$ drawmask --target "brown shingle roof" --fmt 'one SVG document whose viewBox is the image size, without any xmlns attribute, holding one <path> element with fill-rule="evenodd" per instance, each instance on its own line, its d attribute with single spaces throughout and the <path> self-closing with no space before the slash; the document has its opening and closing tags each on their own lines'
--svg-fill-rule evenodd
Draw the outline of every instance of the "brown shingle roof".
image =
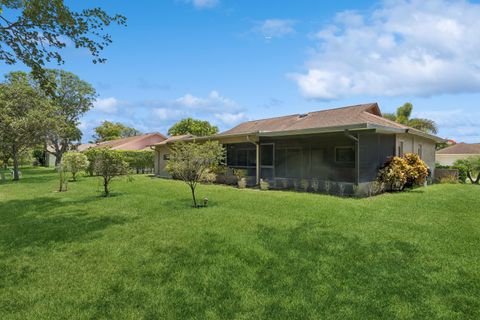
<svg viewBox="0 0 480 320">
<path fill-rule="evenodd" d="M 128 151 L 143 150 L 147 148 L 151 145 L 158 143 L 167 139 L 165 136 L 159 133 L 150 133 L 152 134 L 147 134 L 120 139 L 102 142 L 97 144 L 96 147 L 103 147 L 110 148 L 114 150 L 123 150 Z"/>
<path fill-rule="evenodd" d="M 457 144 L 456 144 L 438 151 L 437 150 L 437 154 L 457 154 L 455 155 L 463 154 L 480 155 L 480 143 L 476 144 L 459 143 Z"/>
<path fill-rule="evenodd" d="M 249 121 L 242 123 L 231 129 L 223 132 L 219 135 L 229 135 L 259 132 L 279 132 L 284 131 L 323 128 L 361 124 L 372 124 L 399 129 L 409 129 L 408 127 L 390 120 L 383 118 L 380 109 L 376 103 L 357 105 L 334 109 L 312 112 L 305 114 L 297 114 L 273 118 Z"/>
<path fill-rule="evenodd" d="M 186 140 L 195 137 L 192 135 L 176 135 L 178 136 L 173 136 L 169 137 L 165 140 L 158 143 L 152 144 L 155 145 L 162 145 L 173 142 L 182 140 Z"/>
</svg>

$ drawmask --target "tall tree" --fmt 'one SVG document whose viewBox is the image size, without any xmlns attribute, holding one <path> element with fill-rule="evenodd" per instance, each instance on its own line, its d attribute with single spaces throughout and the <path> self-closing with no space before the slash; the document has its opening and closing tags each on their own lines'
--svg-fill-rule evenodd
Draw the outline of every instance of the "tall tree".
<svg viewBox="0 0 480 320">
<path fill-rule="evenodd" d="M 206 136 L 213 135 L 218 133 L 218 127 L 211 125 L 208 121 L 204 121 L 191 118 L 186 118 L 181 120 L 175 124 L 167 131 L 170 136 L 183 135 L 188 134 L 198 136 Z"/>
<path fill-rule="evenodd" d="M 396 114 L 391 113 L 387 113 L 383 114 L 384 117 L 391 120 L 411 127 L 422 131 L 428 133 L 436 134 L 438 132 L 438 128 L 436 124 L 433 120 L 422 118 L 410 118 L 413 110 L 413 105 L 408 102 L 398 108 Z"/>
<path fill-rule="evenodd" d="M 114 123 L 109 121 L 104 121 L 101 125 L 95 128 L 95 133 L 96 133 L 93 137 L 96 142 L 100 142 L 119 139 L 121 138 L 125 138 L 134 136 L 141 135 L 141 132 L 134 128 L 129 127 L 123 124 L 118 122 Z"/>
<path fill-rule="evenodd" d="M 113 23 L 120 25 L 126 25 L 126 17 L 117 14 L 110 15 L 100 8 L 90 8 L 77 11 L 71 10 L 64 0 L 31 0 L 27 1 L 9 0 L 0 2 L 0 59 L 9 64 L 14 64 L 19 61 L 30 67 L 37 78 L 42 78 L 44 64 L 53 61 L 59 64 L 64 63 L 60 52 L 70 41 L 75 48 L 83 48 L 88 50 L 92 56 L 94 63 L 101 63 L 106 60 L 100 54 L 102 50 L 112 42 L 111 36 L 104 29 Z"/>
<path fill-rule="evenodd" d="M 72 142 L 80 140 L 82 134 L 78 127 L 81 116 L 93 107 L 93 102 L 96 96 L 94 88 L 88 83 L 82 80 L 75 74 L 61 70 L 47 70 L 46 74 L 48 83 L 52 90 L 47 90 L 51 99 L 55 114 L 54 126 L 46 133 L 47 143 L 53 147 L 53 153 L 55 156 L 55 164 L 60 165 L 63 154 L 68 151 Z"/>
<path fill-rule="evenodd" d="M 0 140 L 2 140 L 2 144 L 10 153 L 13 160 L 14 180 L 19 180 L 19 156 L 28 148 L 33 147 L 41 143 L 44 138 L 44 133 L 51 124 L 52 118 L 52 109 L 48 99 L 38 90 L 33 86 L 27 74 L 23 72 L 12 72 L 6 76 L 5 82 L 0 85 Z"/>
</svg>

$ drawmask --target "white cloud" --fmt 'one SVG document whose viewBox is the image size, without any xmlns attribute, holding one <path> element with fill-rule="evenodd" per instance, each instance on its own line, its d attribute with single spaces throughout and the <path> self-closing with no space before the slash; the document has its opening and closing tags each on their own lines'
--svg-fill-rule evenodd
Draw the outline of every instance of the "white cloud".
<svg viewBox="0 0 480 320">
<path fill-rule="evenodd" d="M 97 99 L 94 103 L 94 108 L 99 111 L 110 114 L 116 113 L 118 110 L 119 101 L 115 98 L 114 97 L 111 97 L 107 98 L 103 98 Z"/>
<path fill-rule="evenodd" d="M 187 3 L 190 3 L 194 5 L 194 7 L 201 9 L 206 8 L 212 8 L 218 5 L 219 4 L 219 0 L 186 0 Z"/>
<path fill-rule="evenodd" d="M 177 119 L 185 115 L 185 112 L 182 111 L 169 108 L 156 108 L 152 111 L 156 119 L 163 121 L 175 119 Z"/>
<path fill-rule="evenodd" d="M 234 101 L 228 98 L 221 96 L 219 92 L 215 91 L 211 91 L 208 96 L 204 98 L 195 96 L 191 94 L 187 94 L 175 100 L 173 104 L 190 109 L 194 109 L 206 112 L 233 111 L 239 110 L 239 105 Z"/>
<path fill-rule="evenodd" d="M 440 134 L 445 137 L 454 139 L 459 142 L 465 141 L 466 142 L 480 142 L 480 130 L 476 121 L 476 120 L 480 118 L 480 112 L 467 111 L 463 109 L 453 109 L 451 110 L 417 112 L 413 114 L 414 117 L 427 118 L 435 121 L 440 129 Z"/>
<path fill-rule="evenodd" d="M 291 74 L 290 77 L 297 83 L 302 94 L 309 98 L 318 99 L 332 99 L 363 94 L 380 96 L 415 95 L 425 96 L 446 93 L 479 92 L 480 86 L 480 5 L 458 0 L 404 0 L 394 1 L 384 0 L 378 9 L 363 15 L 351 11 L 339 13 L 332 23 L 313 35 L 319 45 L 306 65 L 307 69 L 304 73 Z"/>
<path fill-rule="evenodd" d="M 295 33 L 294 27 L 295 21 L 288 19 L 267 19 L 259 24 L 254 30 L 260 33 L 267 38 L 278 38 Z"/>
<path fill-rule="evenodd" d="M 214 117 L 221 121 L 224 124 L 232 126 L 246 120 L 247 118 L 244 113 L 217 113 L 213 115 L 215 116 Z"/>
</svg>

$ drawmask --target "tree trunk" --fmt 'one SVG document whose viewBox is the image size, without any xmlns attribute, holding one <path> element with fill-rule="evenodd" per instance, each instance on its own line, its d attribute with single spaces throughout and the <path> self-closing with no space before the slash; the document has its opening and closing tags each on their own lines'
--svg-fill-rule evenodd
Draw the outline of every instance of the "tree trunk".
<svg viewBox="0 0 480 320">
<path fill-rule="evenodd" d="M 76 181 L 76 172 L 72 172 L 72 181 Z"/>
<path fill-rule="evenodd" d="M 108 178 L 104 177 L 104 195 L 107 197 L 109 195 L 108 182 Z"/>
<path fill-rule="evenodd" d="M 473 185 L 474 183 L 475 185 L 475 182 L 472 176 L 472 173 L 469 171 L 467 171 L 467 176 Z"/>
<path fill-rule="evenodd" d="M 477 178 L 474 183 L 475 184 L 480 184 L 480 171 L 477 176 Z"/>
<path fill-rule="evenodd" d="M 195 193 L 195 188 L 192 186 L 190 186 L 193 200 L 193 207 L 197 208 L 197 205 Z"/>
<path fill-rule="evenodd" d="M 19 166 L 18 151 L 16 147 L 14 147 L 12 151 L 13 155 L 13 175 L 14 173 L 13 179 L 14 181 L 18 181 L 19 179 Z"/>
<path fill-rule="evenodd" d="M 62 157 L 62 153 L 60 152 L 56 152 L 55 155 L 55 166 L 57 166 L 61 164 Z"/>
</svg>

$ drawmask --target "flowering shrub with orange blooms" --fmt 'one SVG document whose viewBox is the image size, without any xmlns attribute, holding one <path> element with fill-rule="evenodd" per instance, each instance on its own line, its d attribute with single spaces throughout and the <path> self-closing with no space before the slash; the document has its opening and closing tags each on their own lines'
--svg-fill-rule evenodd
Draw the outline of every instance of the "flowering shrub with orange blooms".
<svg viewBox="0 0 480 320">
<path fill-rule="evenodd" d="M 429 173 L 428 167 L 425 163 L 417 154 L 411 153 L 407 153 L 404 157 L 409 167 L 407 174 L 407 186 L 412 186 L 416 185 L 420 186 L 425 183 Z"/>
<path fill-rule="evenodd" d="M 379 171 L 377 180 L 382 183 L 384 183 L 387 189 L 395 191 L 401 191 L 407 186 L 422 185 L 424 184 L 428 175 L 428 168 L 424 161 L 423 161 L 415 154 L 409 153 L 401 157 L 397 157 L 397 156 L 389 158 L 383 167 Z"/>
</svg>

